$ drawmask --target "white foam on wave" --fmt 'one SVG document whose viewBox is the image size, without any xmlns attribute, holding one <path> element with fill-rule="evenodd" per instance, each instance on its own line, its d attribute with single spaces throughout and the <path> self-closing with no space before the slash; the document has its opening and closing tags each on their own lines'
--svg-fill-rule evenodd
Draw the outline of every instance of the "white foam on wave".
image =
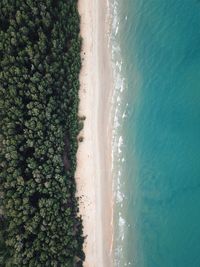
<svg viewBox="0 0 200 267">
<path fill-rule="evenodd" d="M 124 109 L 123 104 L 123 93 L 125 89 L 125 80 L 122 74 L 123 62 L 121 56 L 121 50 L 119 44 L 114 40 L 117 38 L 119 31 L 119 21 L 118 17 L 117 4 L 116 0 L 110 0 L 109 6 L 109 10 L 113 12 L 112 17 L 112 29 L 111 34 L 109 37 L 109 46 L 111 49 L 111 51 L 114 81 L 114 90 L 112 100 L 113 127 L 112 134 L 112 171 L 114 179 L 113 180 L 113 193 L 115 201 L 115 210 L 121 210 L 117 216 L 116 221 L 114 221 L 114 228 L 118 230 L 114 233 L 118 233 L 114 237 L 114 251 L 115 259 L 114 259 L 116 267 L 121 267 L 119 258 L 123 253 L 123 243 L 125 239 L 125 235 L 126 221 L 123 215 L 124 202 L 125 196 L 122 190 L 123 178 L 122 169 L 122 165 L 125 160 L 123 153 L 123 138 L 121 134 L 119 134 L 121 130 L 122 110 Z"/>
<path fill-rule="evenodd" d="M 111 24 L 111 33 L 109 36 L 109 47 L 111 50 L 114 84 L 114 90 L 112 100 L 112 120 L 113 124 L 112 137 L 112 164 L 113 184 L 114 206 L 114 212 L 115 216 L 114 225 L 115 232 L 114 239 L 114 266 L 118 267 L 129 266 L 133 266 L 133 263 L 127 260 L 125 255 L 127 255 L 126 251 L 128 228 L 130 232 L 130 225 L 127 220 L 127 198 L 124 193 L 127 187 L 126 182 L 125 172 L 124 172 L 126 160 L 125 154 L 126 140 L 123 134 L 123 126 L 126 121 L 128 116 L 133 108 L 131 104 L 130 108 L 128 103 L 124 103 L 127 89 L 127 82 L 125 74 L 124 76 L 125 68 L 125 63 L 122 57 L 122 51 L 119 40 L 121 31 L 120 30 L 121 25 L 120 20 L 118 2 L 120 3 L 120 0 L 110 0 Z M 134 66 L 134 77 L 133 86 L 137 91 L 138 85 L 141 83 L 140 74 Z M 126 15 L 120 19 L 124 22 L 129 19 Z M 136 94 L 135 90 L 133 94 Z"/>
<path fill-rule="evenodd" d="M 116 213 L 114 224 L 115 231 L 114 242 L 114 253 L 115 257 L 114 261 L 116 267 L 126 266 L 121 264 L 122 260 L 121 259 L 122 255 L 124 255 L 123 250 L 124 252 L 126 241 L 126 233 L 128 226 L 126 219 L 126 197 L 124 193 L 123 193 L 125 185 L 124 179 L 125 179 L 123 171 L 125 161 L 126 161 L 124 154 L 125 142 L 123 135 L 123 126 L 122 122 L 126 119 L 127 114 L 128 104 L 124 104 L 124 94 L 126 90 L 127 85 L 125 77 L 123 74 L 124 68 L 124 64 L 118 39 L 120 31 L 120 27 L 118 9 L 118 0 L 110 0 L 111 23 L 111 33 L 109 37 L 109 46 L 111 50 L 112 63 L 114 80 L 114 90 L 112 100 L 113 127 L 112 134 L 112 164 L 113 182 L 113 186 L 114 204 L 115 208 L 114 212 Z"/>
<path fill-rule="evenodd" d="M 119 191 L 118 190 L 116 196 L 116 200 L 119 204 L 120 203 L 123 201 L 124 197 L 124 195 Z"/>
</svg>

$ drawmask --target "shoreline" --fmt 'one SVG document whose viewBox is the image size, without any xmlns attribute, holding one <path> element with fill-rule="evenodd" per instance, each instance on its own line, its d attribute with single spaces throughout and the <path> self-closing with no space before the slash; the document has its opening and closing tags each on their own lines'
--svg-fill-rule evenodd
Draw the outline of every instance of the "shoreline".
<svg viewBox="0 0 200 267">
<path fill-rule="evenodd" d="M 81 36 L 83 40 L 81 56 L 82 58 L 82 67 L 80 75 L 80 88 L 79 95 L 80 99 L 79 110 L 79 116 L 85 116 L 84 127 L 80 134 L 83 138 L 83 142 L 79 143 L 77 155 L 77 168 L 76 172 L 77 196 L 80 198 L 79 203 L 80 214 L 83 220 L 83 232 L 86 237 L 84 245 L 84 250 L 86 258 L 84 264 L 85 267 L 109 267 L 113 265 L 112 248 L 113 233 L 112 220 L 113 215 L 112 182 L 111 167 L 112 163 L 111 154 L 111 122 L 112 90 L 113 86 L 111 57 L 108 45 L 108 31 L 107 27 L 108 3 L 104 0 L 100 4 L 98 0 L 82 0 L 78 2 L 78 8 L 81 19 Z"/>
</svg>

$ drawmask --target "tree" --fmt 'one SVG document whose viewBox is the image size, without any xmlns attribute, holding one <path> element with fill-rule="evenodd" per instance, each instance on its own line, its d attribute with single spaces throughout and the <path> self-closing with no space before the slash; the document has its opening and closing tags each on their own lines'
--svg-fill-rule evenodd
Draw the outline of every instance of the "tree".
<svg viewBox="0 0 200 267">
<path fill-rule="evenodd" d="M 3 199 L 0 203 L 3 211 L 3 225 L 0 229 L 0 265 L 4 267 L 29 266 L 55 266 L 70 267 L 76 264 L 82 264 L 84 257 L 82 247 L 84 240 L 82 233 L 82 225 L 81 220 L 77 214 L 78 204 L 75 194 L 75 183 L 74 174 L 76 167 L 77 136 L 82 125 L 78 117 L 78 106 L 79 100 L 78 95 L 79 83 L 78 78 L 81 65 L 80 52 L 81 44 L 79 34 L 79 16 L 77 10 L 77 0 L 66 1 L 62 0 L 54 1 L 49 0 L 39 1 L 28 0 L 11 2 L 3 0 L 0 4 L 0 77 L 1 82 L 0 91 L 0 124 L 0 193 L 3 192 Z M 64 156 L 68 163 L 67 171 L 64 165 Z"/>
</svg>

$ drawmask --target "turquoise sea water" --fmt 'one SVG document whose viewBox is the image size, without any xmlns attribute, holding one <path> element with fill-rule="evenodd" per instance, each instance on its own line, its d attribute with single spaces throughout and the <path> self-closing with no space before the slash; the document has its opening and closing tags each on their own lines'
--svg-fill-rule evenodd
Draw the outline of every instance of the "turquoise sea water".
<svg viewBox="0 0 200 267">
<path fill-rule="evenodd" d="M 115 239 L 114 246 L 115 266 L 152 267 L 200 267 L 200 0 L 110 0 L 113 19 L 111 42 L 115 81 L 115 93 L 113 99 L 114 128 L 113 135 L 113 166 L 115 201 Z"/>
</svg>

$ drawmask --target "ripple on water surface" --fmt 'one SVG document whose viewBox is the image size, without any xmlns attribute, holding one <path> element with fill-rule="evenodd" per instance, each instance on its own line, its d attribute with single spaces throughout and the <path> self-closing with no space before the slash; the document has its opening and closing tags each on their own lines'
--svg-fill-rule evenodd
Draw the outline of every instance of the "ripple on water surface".
<svg viewBox="0 0 200 267">
<path fill-rule="evenodd" d="M 125 1 L 111 0 L 112 32 L 110 39 L 112 54 L 115 83 L 115 90 L 113 98 L 113 168 L 115 200 L 115 266 L 152 267 L 200 267 L 200 262 L 200 191 L 200 137 L 200 87 L 199 83 L 200 71 L 200 5 L 198 0 L 170 0 L 166 1 L 154 0 L 129 0 Z"/>
</svg>

